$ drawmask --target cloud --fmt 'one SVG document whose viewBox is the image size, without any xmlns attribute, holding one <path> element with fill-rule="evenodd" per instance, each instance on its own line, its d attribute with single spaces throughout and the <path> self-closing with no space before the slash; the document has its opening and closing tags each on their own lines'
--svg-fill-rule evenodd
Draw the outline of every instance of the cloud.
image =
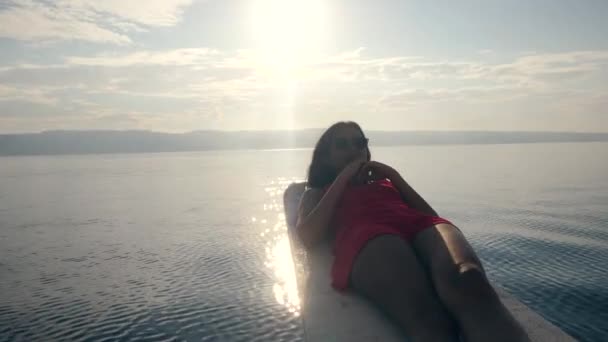
<svg viewBox="0 0 608 342">
<path fill-rule="evenodd" d="M 37 102 L 36 113 L 42 113 L 42 106 L 60 108 L 71 116 L 79 114 L 89 119 L 81 125 L 91 124 L 91 117 L 106 117 L 103 125 L 123 123 L 125 128 L 140 127 L 177 130 L 198 124 L 219 127 L 262 128 L 266 125 L 290 121 L 284 118 L 287 112 L 299 125 L 314 126 L 341 115 L 364 119 L 372 113 L 378 117 L 393 118 L 396 127 L 425 127 L 432 124 L 428 117 L 440 118 L 446 129 L 481 129 L 495 125 L 514 129 L 528 122 L 542 128 L 543 120 L 551 121 L 551 117 L 579 115 L 578 124 L 579 130 L 590 130 L 605 121 L 598 119 L 605 112 L 608 87 L 604 81 L 608 75 L 608 51 L 578 51 L 563 53 L 524 55 L 502 63 L 490 63 L 478 55 L 468 60 L 437 60 L 416 56 L 367 57 L 364 48 L 307 60 L 288 70 L 270 68 L 253 50 L 225 51 L 207 48 L 135 51 L 131 52 L 82 56 L 66 56 L 61 63 L 47 66 L 25 62 L 0 68 L 0 99 Z M 129 120 L 117 120 L 122 113 L 129 116 Z M 24 125 L 31 125 L 25 118 Z"/>
<path fill-rule="evenodd" d="M 380 58 L 364 58 L 362 54 L 363 50 L 359 49 L 354 51 L 334 56 L 309 64 L 312 73 L 321 77 L 338 78 L 342 76 L 345 81 L 362 81 L 366 80 L 391 81 L 458 80 L 463 81 L 472 80 L 498 83 L 527 84 L 531 86 L 539 86 L 543 83 L 558 81 L 570 81 L 574 78 L 585 77 L 608 67 L 608 51 L 604 50 L 594 51 L 582 51 L 525 55 L 505 63 L 488 63 L 481 60 L 445 61 L 440 60 L 430 61 L 421 57 L 408 57 L 400 56 Z"/>
<path fill-rule="evenodd" d="M 304 62 L 283 74 L 262 63 L 252 50 L 230 52 L 207 48 L 189 48 L 158 51 L 136 51 L 128 53 L 65 57 L 63 64 L 41 65 L 24 63 L 0 69 L 4 82 L 25 85 L 55 85 L 69 83 L 73 86 L 80 84 L 88 85 L 97 90 L 143 92 L 164 92 L 171 89 L 184 93 L 216 89 L 228 92 L 236 88 L 260 90 L 283 86 L 285 81 L 297 81 L 300 85 L 313 84 L 339 84 L 345 88 L 349 84 L 359 85 L 365 83 L 382 85 L 392 93 L 411 92 L 420 89 L 430 92 L 469 94 L 474 95 L 474 91 L 512 92 L 524 89 L 531 92 L 540 92 L 550 89 L 566 88 L 582 78 L 598 78 L 594 84 L 601 86 L 599 77 L 608 72 L 608 51 L 588 51 L 554 54 L 525 55 L 506 63 L 491 64 L 480 60 L 464 61 L 439 61 L 416 57 L 399 56 L 380 58 L 365 58 L 360 49 L 335 55 L 324 56 Z"/>
<path fill-rule="evenodd" d="M 450 89 L 412 89 L 383 96 L 379 101 L 379 104 L 391 108 L 398 109 L 411 108 L 416 106 L 434 103 L 449 103 L 472 104 L 498 104 L 503 102 L 516 100 L 530 95 L 530 91 L 519 87 L 511 87 L 495 86 L 493 87 L 466 87 Z"/>
<path fill-rule="evenodd" d="M 523 56 L 511 63 L 507 63 L 493 66 L 486 70 L 486 76 L 495 78 L 504 81 L 528 82 L 550 86 L 550 83 L 561 82 L 567 82 L 590 76 L 597 72 L 605 72 L 608 67 L 608 51 L 577 51 L 573 52 L 546 54 L 540 54 Z"/>
<path fill-rule="evenodd" d="M 190 48 L 188 49 L 178 49 L 167 51 L 141 51 L 128 54 L 116 55 L 106 55 L 90 57 L 68 57 L 65 62 L 70 65 L 98 66 L 113 67 L 142 66 L 142 65 L 175 66 L 202 65 L 217 60 L 214 58 L 221 54 L 216 50 L 205 48 Z"/>
<path fill-rule="evenodd" d="M 54 2 L 23 0 L 12 0 L 0 8 L 0 37 L 24 41 L 51 41 L 72 40 L 87 41 L 97 43 L 128 44 L 132 41 L 124 32 L 137 31 L 144 31 L 149 27 L 174 25 L 179 21 L 185 7 L 191 4 L 191 0 L 120 1 L 114 0 L 95 1 L 91 0 L 62 0 Z"/>
<path fill-rule="evenodd" d="M 99 1 L 95 0 L 64 0 L 60 2 L 59 6 L 63 7 L 74 8 L 91 13 L 109 14 L 121 19 L 126 20 L 122 23 L 138 24 L 148 26 L 172 26 L 178 23 L 183 13 L 184 8 L 191 4 L 193 0 L 166 0 L 140 1 L 110 0 Z"/>
<path fill-rule="evenodd" d="M 100 43 L 126 44 L 132 41 L 125 35 L 119 34 L 111 31 L 85 19 L 79 18 L 72 13 L 63 11 L 59 8 L 39 3 L 24 1 L 0 12 L 0 37 L 3 37 L 26 41 L 65 40 L 83 40 Z"/>
<path fill-rule="evenodd" d="M 57 99 L 50 94 L 57 89 L 46 87 L 39 87 L 35 88 L 27 87 L 13 87 L 0 84 L 0 109 L 2 101 L 19 101 L 49 105 L 54 105 L 57 103 Z"/>
</svg>

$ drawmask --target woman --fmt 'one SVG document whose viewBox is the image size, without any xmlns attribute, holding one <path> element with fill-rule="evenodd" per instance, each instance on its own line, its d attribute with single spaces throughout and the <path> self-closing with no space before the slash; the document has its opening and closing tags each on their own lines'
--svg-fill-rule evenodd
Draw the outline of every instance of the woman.
<svg viewBox="0 0 608 342">
<path fill-rule="evenodd" d="M 359 125 L 353 122 L 338 122 L 326 130 L 316 145 L 308 172 L 307 189 L 301 198 L 296 226 L 297 235 L 306 248 L 311 248 L 324 239 L 333 238 L 334 262 L 332 268 L 332 284 L 337 290 L 352 289 L 374 302 L 403 328 L 412 341 L 456 341 L 460 330 L 467 341 L 529 341 L 527 335 L 502 303 L 486 277 L 480 261 L 460 230 L 448 220 L 439 216 L 423 198 L 415 192 L 394 168 L 372 160 L 367 139 Z"/>
</svg>

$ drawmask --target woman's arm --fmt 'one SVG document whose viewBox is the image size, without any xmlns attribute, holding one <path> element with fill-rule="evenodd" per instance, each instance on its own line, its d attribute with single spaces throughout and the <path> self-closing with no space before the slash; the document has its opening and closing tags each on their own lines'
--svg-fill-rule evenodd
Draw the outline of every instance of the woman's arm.
<svg viewBox="0 0 608 342">
<path fill-rule="evenodd" d="M 283 200 L 286 224 L 290 229 L 295 227 L 297 221 L 298 213 L 298 207 L 304 192 L 305 192 L 306 182 L 300 182 L 298 183 L 292 183 L 288 186 L 284 192 L 283 196 Z"/>
<path fill-rule="evenodd" d="M 411 207 L 415 209 L 430 215 L 438 216 L 437 212 L 405 181 L 396 170 L 389 178 L 393 184 L 399 191 L 404 201 Z"/>
<path fill-rule="evenodd" d="M 296 231 L 305 248 L 311 248 L 324 238 L 327 232 L 333 212 L 346 186 L 357 173 L 364 164 L 364 160 L 355 160 L 348 165 L 341 171 L 325 193 L 319 189 L 311 189 L 305 192 L 300 203 L 297 223 L 296 224 Z"/>
<path fill-rule="evenodd" d="M 302 197 L 299 208 L 296 226 L 296 231 L 303 244 L 307 249 L 315 246 L 318 242 L 324 238 L 327 232 L 334 209 L 346 185 L 346 180 L 339 176 L 324 194 L 321 189 L 310 189 L 305 192 Z"/>
<path fill-rule="evenodd" d="M 375 180 L 388 178 L 399 191 L 403 200 L 412 208 L 427 214 L 435 216 L 438 216 L 437 212 L 402 178 L 398 171 L 388 165 L 375 161 L 371 161 L 366 163 L 361 169 L 359 176 L 367 177 L 368 179 Z"/>
</svg>

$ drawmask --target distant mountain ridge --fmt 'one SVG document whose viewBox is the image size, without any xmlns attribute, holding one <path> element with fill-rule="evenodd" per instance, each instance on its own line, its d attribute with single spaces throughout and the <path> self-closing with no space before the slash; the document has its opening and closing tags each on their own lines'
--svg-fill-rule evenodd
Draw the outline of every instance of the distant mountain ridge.
<svg viewBox="0 0 608 342">
<path fill-rule="evenodd" d="M 38 155 L 61 154 L 124 153 L 196 151 L 214 150 L 255 149 L 312 148 L 322 133 L 322 129 L 306 129 L 293 131 L 280 130 L 270 131 L 229 131 L 207 130 L 184 133 L 166 133 L 136 130 L 117 131 L 105 130 L 69 131 L 47 131 L 39 133 L 13 134 L 0 134 L 0 155 Z M 608 133 L 493 131 L 380 131 L 366 130 L 372 146 L 423 145 L 448 144 L 503 144 L 520 143 L 608 141 Z"/>
</svg>

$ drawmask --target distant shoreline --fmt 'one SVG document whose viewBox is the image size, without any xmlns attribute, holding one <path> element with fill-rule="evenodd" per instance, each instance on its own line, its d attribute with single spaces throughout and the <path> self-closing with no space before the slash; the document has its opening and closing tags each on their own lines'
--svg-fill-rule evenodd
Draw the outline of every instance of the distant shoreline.
<svg viewBox="0 0 608 342">
<path fill-rule="evenodd" d="M 309 149 L 313 148 L 321 133 L 322 129 L 308 129 L 295 131 L 198 131 L 186 133 L 164 133 L 148 131 L 52 131 L 37 133 L 15 134 L 0 134 L 0 156 L 86 155 L 93 154 L 123 154 L 146 153 L 263 150 L 278 150 Z M 503 131 L 377 131 L 370 130 L 365 131 L 374 147 L 403 146 L 524 144 L 539 143 L 608 142 L 608 133 L 550 132 Z"/>
</svg>

